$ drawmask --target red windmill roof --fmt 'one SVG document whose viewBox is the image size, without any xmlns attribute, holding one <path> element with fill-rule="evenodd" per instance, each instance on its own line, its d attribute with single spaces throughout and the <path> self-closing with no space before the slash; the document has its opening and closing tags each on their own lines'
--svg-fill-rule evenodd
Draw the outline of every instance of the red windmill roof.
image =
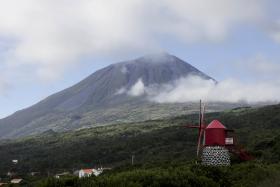
<svg viewBox="0 0 280 187">
<path fill-rule="evenodd" d="M 216 129 L 226 129 L 226 128 L 221 122 L 217 120 L 213 120 L 206 128 L 207 129 L 211 128 Z"/>
</svg>

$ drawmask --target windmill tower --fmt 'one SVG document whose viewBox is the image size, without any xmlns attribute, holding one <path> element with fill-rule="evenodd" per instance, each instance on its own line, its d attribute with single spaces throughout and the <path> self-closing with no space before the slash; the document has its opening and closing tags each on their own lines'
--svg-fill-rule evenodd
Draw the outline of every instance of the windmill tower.
<svg viewBox="0 0 280 187">
<path fill-rule="evenodd" d="M 202 157 L 201 155 L 202 163 L 203 165 L 222 166 L 229 166 L 230 164 L 230 156 L 229 151 L 226 147 L 225 141 L 226 137 L 226 129 L 224 125 L 217 120 L 213 120 L 204 130 L 204 136 L 205 140 L 204 145 L 202 151 Z"/>
<path fill-rule="evenodd" d="M 221 122 L 217 120 L 213 120 L 209 125 L 205 125 L 204 118 L 205 105 L 202 106 L 201 100 L 200 103 L 199 124 L 200 125 L 196 126 L 191 125 L 186 127 L 191 128 L 198 128 L 197 152 L 197 158 L 201 160 L 203 165 L 212 166 L 229 166 L 231 162 L 230 159 L 230 152 L 236 155 L 242 160 L 251 160 L 254 158 L 248 154 L 244 149 L 239 148 L 236 144 L 236 139 L 234 135 L 234 130 L 227 129 Z"/>
</svg>

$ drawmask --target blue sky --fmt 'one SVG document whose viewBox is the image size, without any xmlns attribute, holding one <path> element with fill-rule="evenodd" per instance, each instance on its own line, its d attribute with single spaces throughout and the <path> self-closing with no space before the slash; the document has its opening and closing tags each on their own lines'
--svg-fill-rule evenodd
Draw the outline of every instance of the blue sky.
<svg viewBox="0 0 280 187">
<path fill-rule="evenodd" d="M 163 50 L 188 62 L 219 81 L 233 79 L 240 83 L 247 82 L 251 85 L 262 84 L 267 90 L 261 99 L 280 99 L 274 94 L 269 92 L 271 88 L 277 87 L 279 81 L 280 61 L 280 13 L 276 10 L 280 5 L 279 1 L 271 0 L 266 1 L 262 0 L 214 0 L 210 2 L 193 0 L 164 0 L 160 1 L 136 0 L 117 0 L 113 1 L 89 0 L 74 1 L 30 0 L 11 0 L 0 2 L 0 117 L 4 117 L 16 111 L 32 105 L 51 94 L 73 85 L 95 71 L 112 63 L 135 58 L 151 52 L 155 52 Z M 268 86 L 263 84 L 269 82 Z"/>
</svg>

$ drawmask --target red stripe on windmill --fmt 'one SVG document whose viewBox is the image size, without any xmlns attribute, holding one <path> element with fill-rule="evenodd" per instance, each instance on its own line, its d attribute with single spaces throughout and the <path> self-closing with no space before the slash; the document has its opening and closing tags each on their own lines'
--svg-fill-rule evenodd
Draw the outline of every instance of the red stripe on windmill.
<svg viewBox="0 0 280 187">
<path fill-rule="evenodd" d="M 230 153 L 238 156 L 243 161 L 251 160 L 254 158 L 249 154 L 248 154 L 246 150 L 237 145 L 237 141 L 235 135 L 234 130 L 226 128 L 221 122 L 217 120 L 213 120 L 210 124 L 206 125 L 204 118 L 205 108 L 205 104 L 202 104 L 200 100 L 199 125 L 188 125 L 185 127 L 192 128 L 197 128 L 198 130 L 197 149 L 196 153 L 198 159 L 201 159 L 203 165 L 216 166 L 229 166 L 231 162 L 230 157 Z"/>
</svg>

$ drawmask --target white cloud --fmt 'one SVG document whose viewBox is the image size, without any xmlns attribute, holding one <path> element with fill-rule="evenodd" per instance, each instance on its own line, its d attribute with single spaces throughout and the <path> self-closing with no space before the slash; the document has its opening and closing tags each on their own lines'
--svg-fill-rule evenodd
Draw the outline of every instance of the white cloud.
<svg viewBox="0 0 280 187">
<path fill-rule="evenodd" d="M 169 103 L 179 102 L 179 103 L 195 101 L 202 99 L 205 101 L 222 102 L 246 102 L 250 103 L 265 102 L 271 102 L 280 101 L 280 82 L 260 82 L 257 84 L 246 83 L 231 79 L 229 79 L 222 81 L 217 84 L 211 80 L 206 80 L 199 77 L 193 76 L 182 78 L 173 83 L 165 86 L 160 89 L 153 90 L 148 97 L 152 101 L 163 103 Z"/>
<path fill-rule="evenodd" d="M 125 87 L 123 87 L 119 89 L 115 92 L 115 95 L 120 95 L 126 93 L 127 93 L 127 91 Z"/>
<path fill-rule="evenodd" d="M 58 77 L 71 65 L 79 62 L 81 57 L 88 55 L 96 56 L 123 53 L 134 51 L 151 51 L 149 50 L 160 48 L 160 36 L 175 38 L 187 42 L 208 41 L 213 42 L 222 41 L 235 26 L 244 23 L 250 23 L 261 19 L 263 12 L 263 7 L 262 0 L 250 0 L 246 1 L 240 0 L 214 0 L 210 1 L 194 0 L 164 0 L 160 1 L 152 0 L 63 0 L 59 1 L 53 0 L 10 0 L 8 1 L 0 0 L 0 40 L 6 44 L 1 46 L 5 46 L 4 52 L 0 48 L 0 55 L 8 57 L 3 63 L 13 63 L 17 69 L 29 64 L 34 70 L 34 76 L 38 76 L 43 79 L 51 80 Z"/>
<path fill-rule="evenodd" d="M 262 54 L 258 54 L 254 56 L 246 59 L 240 60 L 231 64 L 229 63 L 226 69 L 220 69 L 217 71 L 225 71 L 230 75 L 222 80 L 217 84 L 211 80 L 205 80 L 195 76 L 185 77 L 156 88 L 151 87 L 146 89 L 149 96 L 148 99 L 158 102 L 184 102 L 195 101 L 202 99 L 206 101 L 233 102 L 238 102 L 242 101 L 250 103 L 265 102 L 280 102 L 280 65 L 276 59 L 272 60 Z"/>
<path fill-rule="evenodd" d="M 220 81 L 208 80 L 203 79 L 197 76 L 193 76 L 183 77 L 174 81 L 163 84 L 144 85 L 142 80 L 140 78 L 130 89 L 122 88 L 116 91 L 117 94 L 127 94 L 131 96 L 136 96 L 145 95 L 148 100 L 161 103 L 191 102 L 195 102 L 201 99 L 205 101 L 214 102 L 245 102 L 249 103 L 268 102 L 280 102 L 280 65 L 275 58 L 273 61 L 263 54 L 257 54 L 257 55 L 237 61 L 234 61 L 227 66 L 228 69 L 218 68 L 218 71 L 226 71 L 229 75 L 229 76 Z"/>
<path fill-rule="evenodd" d="M 172 1 L 166 0 L 162 7 L 163 7 L 170 11 L 167 13 L 166 22 L 164 23 L 166 27 L 163 27 L 167 33 L 171 33 L 186 41 L 220 41 L 224 39 L 228 34 L 230 29 L 233 29 L 236 24 L 248 23 L 257 22 L 262 18 L 264 11 L 263 1 L 255 0 L 244 1 L 240 0 L 231 1 L 229 0 L 200 1 L 190 0 L 187 1 L 183 0 L 174 0 Z"/>
<path fill-rule="evenodd" d="M 278 80 L 280 80 L 280 74 L 279 76 L 280 69 L 279 58 L 278 60 L 276 56 L 272 58 L 266 55 L 262 54 L 259 53 L 251 57 L 231 62 L 228 62 L 224 68 L 220 68 L 219 71 L 223 71 L 228 73 L 227 77 L 233 78 L 237 80 L 249 81 L 254 82 L 266 82 L 264 81 L 274 82 Z"/>
<path fill-rule="evenodd" d="M 128 73 L 128 71 L 126 67 L 124 65 L 121 69 L 121 72 L 124 74 Z"/>
<path fill-rule="evenodd" d="M 226 79 L 217 83 L 213 80 L 207 80 L 197 76 L 189 76 L 187 77 L 183 77 L 177 80 L 164 84 L 160 85 L 156 84 L 147 86 L 146 87 L 141 79 L 140 79 L 129 89 L 124 88 L 124 87 L 117 90 L 116 94 L 128 94 L 126 95 L 137 97 L 145 94 L 147 100 L 148 100 L 160 103 L 176 103 L 195 102 L 201 99 L 207 102 L 229 102 L 233 103 L 240 102 L 246 102 L 250 104 L 262 102 L 280 102 L 280 80 L 269 81 L 261 80 L 257 82 L 249 82 L 241 81 L 237 79 Z"/>
<path fill-rule="evenodd" d="M 259 54 L 254 57 L 251 58 L 246 61 L 240 62 L 239 65 L 240 66 L 248 72 L 248 71 L 256 75 L 268 75 L 273 74 L 277 76 L 280 71 L 280 64 L 272 61 L 263 55 L 261 54 Z"/>
<path fill-rule="evenodd" d="M 280 43 L 280 20 L 273 22 L 269 28 L 270 35 L 274 41 Z"/>
<path fill-rule="evenodd" d="M 142 79 L 139 79 L 127 92 L 128 95 L 133 96 L 140 96 L 144 94 L 145 92 L 145 87 L 143 82 Z"/>
<path fill-rule="evenodd" d="M 140 87 L 141 93 L 146 95 L 148 100 L 150 100 L 161 103 L 194 102 L 203 99 L 204 101 L 223 102 L 246 102 L 250 103 L 267 102 L 280 102 L 280 65 L 277 61 L 277 58 L 272 60 L 263 54 L 257 54 L 257 55 L 237 61 L 228 64 L 227 69 L 219 68 L 219 71 L 225 71 L 230 75 L 217 83 L 213 80 L 206 80 L 196 76 L 183 77 L 177 80 L 161 85 L 154 85 L 144 86 L 139 80 L 136 87 Z M 127 93 L 126 89 L 123 93 Z"/>
<path fill-rule="evenodd" d="M 4 96 L 7 95 L 8 91 L 10 90 L 11 86 L 7 80 L 1 77 L 0 78 L 0 96 Z"/>
</svg>

